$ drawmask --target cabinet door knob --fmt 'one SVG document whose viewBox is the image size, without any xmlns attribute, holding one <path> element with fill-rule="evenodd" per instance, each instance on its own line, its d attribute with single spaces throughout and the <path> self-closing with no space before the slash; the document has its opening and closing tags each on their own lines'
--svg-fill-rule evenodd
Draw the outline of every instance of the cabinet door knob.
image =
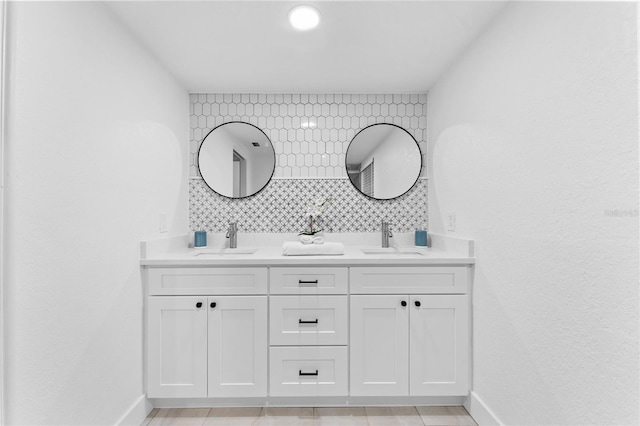
<svg viewBox="0 0 640 426">
<path fill-rule="evenodd" d="M 407 306 L 407 302 L 403 300 L 402 302 L 401 300 L 401 306 L 405 307 Z"/>
<path fill-rule="evenodd" d="M 216 302 L 211 302 L 210 306 L 211 308 L 215 308 L 217 306 Z"/>
<path fill-rule="evenodd" d="M 416 307 L 420 307 L 421 306 L 421 302 L 419 301 L 415 301 L 415 305 Z"/>
<path fill-rule="evenodd" d="M 197 302 L 196 304 L 196 308 L 201 308 L 202 306 L 202 302 Z"/>
</svg>

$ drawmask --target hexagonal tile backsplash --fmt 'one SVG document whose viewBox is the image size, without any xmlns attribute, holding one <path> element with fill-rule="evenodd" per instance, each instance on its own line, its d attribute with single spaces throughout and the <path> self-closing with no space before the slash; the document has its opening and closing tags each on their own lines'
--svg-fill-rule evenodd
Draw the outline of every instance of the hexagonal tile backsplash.
<svg viewBox="0 0 640 426">
<path fill-rule="evenodd" d="M 334 201 L 325 214 L 326 230 L 330 232 L 374 232 L 379 230 L 379 221 L 384 218 L 393 222 L 397 231 L 406 232 L 427 221 L 427 180 L 420 179 L 411 191 L 398 199 L 383 201 L 369 199 L 354 189 L 346 176 L 344 157 L 349 143 L 358 131 L 369 125 L 377 123 L 391 123 L 403 127 L 415 137 L 424 156 L 426 152 L 426 94 L 190 94 L 190 225 L 192 230 L 203 229 L 215 232 L 223 231 L 230 220 L 238 220 L 241 231 L 250 232 L 298 232 L 305 223 L 304 214 L 308 203 L 317 197 L 326 196 L 332 197 Z M 274 177 L 264 190 L 255 196 L 236 200 L 220 196 L 208 188 L 200 178 L 197 167 L 197 152 L 203 139 L 213 127 L 232 121 L 248 122 L 262 129 L 270 138 L 275 150 L 276 162 Z"/>
</svg>

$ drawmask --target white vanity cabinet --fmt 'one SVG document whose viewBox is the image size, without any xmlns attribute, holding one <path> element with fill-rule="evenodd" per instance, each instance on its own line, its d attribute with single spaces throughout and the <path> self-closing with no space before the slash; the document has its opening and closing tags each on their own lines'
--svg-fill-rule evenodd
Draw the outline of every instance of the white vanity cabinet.
<svg viewBox="0 0 640 426">
<path fill-rule="evenodd" d="M 267 289 L 266 268 L 153 268 L 148 271 L 149 293 L 147 308 L 147 394 L 149 398 L 204 397 L 267 397 Z M 165 295 L 168 287 L 172 295 Z M 238 283 L 246 284 L 233 287 Z"/>
<path fill-rule="evenodd" d="M 452 267 L 373 267 L 351 268 L 350 327 L 350 394 L 354 396 L 443 396 L 466 395 L 468 391 L 469 331 L 468 268 L 464 266 Z M 412 294 L 404 292 L 411 289 Z"/>
<path fill-rule="evenodd" d="M 458 404 L 469 393 L 470 357 L 470 287 L 473 260 L 443 258 L 442 263 L 435 263 L 433 257 L 423 260 L 386 258 L 287 258 L 278 256 L 243 260 L 200 261 L 196 260 L 151 261 L 142 268 L 147 292 L 146 395 L 160 405 L 175 406 L 201 404 L 221 405 L 378 404 L 392 398 L 393 403 L 428 404 L 446 397 L 450 404 Z"/>
</svg>

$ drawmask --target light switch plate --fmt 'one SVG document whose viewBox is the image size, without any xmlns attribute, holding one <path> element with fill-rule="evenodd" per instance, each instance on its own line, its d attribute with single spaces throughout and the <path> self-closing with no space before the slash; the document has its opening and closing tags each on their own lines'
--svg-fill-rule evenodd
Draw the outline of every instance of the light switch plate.
<svg viewBox="0 0 640 426">
<path fill-rule="evenodd" d="M 447 231 L 455 232 L 456 223 L 455 217 L 455 213 L 453 212 L 447 212 Z"/>
<path fill-rule="evenodd" d="M 159 213 L 159 222 L 158 220 L 159 226 L 159 231 L 160 233 L 164 233 L 168 232 L 168 221 L 167 214 L 165 213 Z"/>
</svg>

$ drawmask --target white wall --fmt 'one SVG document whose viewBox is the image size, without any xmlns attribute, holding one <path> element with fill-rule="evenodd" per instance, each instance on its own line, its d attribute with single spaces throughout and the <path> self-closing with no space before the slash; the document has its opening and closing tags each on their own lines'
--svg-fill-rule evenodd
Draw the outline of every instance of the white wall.
<svg viewBox="0 0 640 426">
<path fill-rule="evenodd" d="M 5 11 L 6 3 L 4 0 L 0 0 L 0 424 L 4 416 L 4 323 L 4 294 L 3 296 L 4 280 L 4 254 L 5 250 L 4 237 L 4 163 L 4 115 L 5 97 L 3 80 L 4 82 L 5 58 L 4 40 L 5 38 Z"/>
<path fill-rule="evenodd" d="M 187 175 L 188 95 L 123 28 L 102 4 L 90 2 L 11 2 L 9 13 L 9 70 L 6 154 L 6 256 L 5 261 L 6 343 L 5 424 L 115 424 L 143 394 L 142 317 L 142 290 L 139 266 L 139 240 L 158 238 L 158 213 L 168 213 L 169 235 L 183 234 L 187 226 Z"/>
<path fill-rule="evenodd" d="M 198 154 L 201 158 L 200 171 L 204 179 L 210 183 L 215 183 L 215 188 L 216 192 L 228 196 L 232 196 L 233 192 L 233 156 L 234 142 L 233 137 L 228 130 L 229 125 L 217 128 L 214 139 L 213 136 L 208 140 L 204 150 L 200 150 Z"/>
<path fill-rule="evenodd" d="M 247 194 L 253 194 L 262 189 L 269 181 L 274 171 L 274 154 L 271 149 L 263 147 L 255 147 L 245 145 L 244 150 L 240 151 L 246 161 L 247 167 L 246 173 L 247 185 Z"/>
<path fill-rule="evenodd" d="M 513 2 L 505 9 L 434 87 L 428 97 L 430 231 L 444 231 L 443 218 L 446 212 L 456 212 L 456 234 L 477 240 L 477 264 L 473 294 L 474 394 L 504 424 L 639 424 L 638 413 L 638 132 L 636 36 L 635 3 L 561 2 Z"/>
</svg>

